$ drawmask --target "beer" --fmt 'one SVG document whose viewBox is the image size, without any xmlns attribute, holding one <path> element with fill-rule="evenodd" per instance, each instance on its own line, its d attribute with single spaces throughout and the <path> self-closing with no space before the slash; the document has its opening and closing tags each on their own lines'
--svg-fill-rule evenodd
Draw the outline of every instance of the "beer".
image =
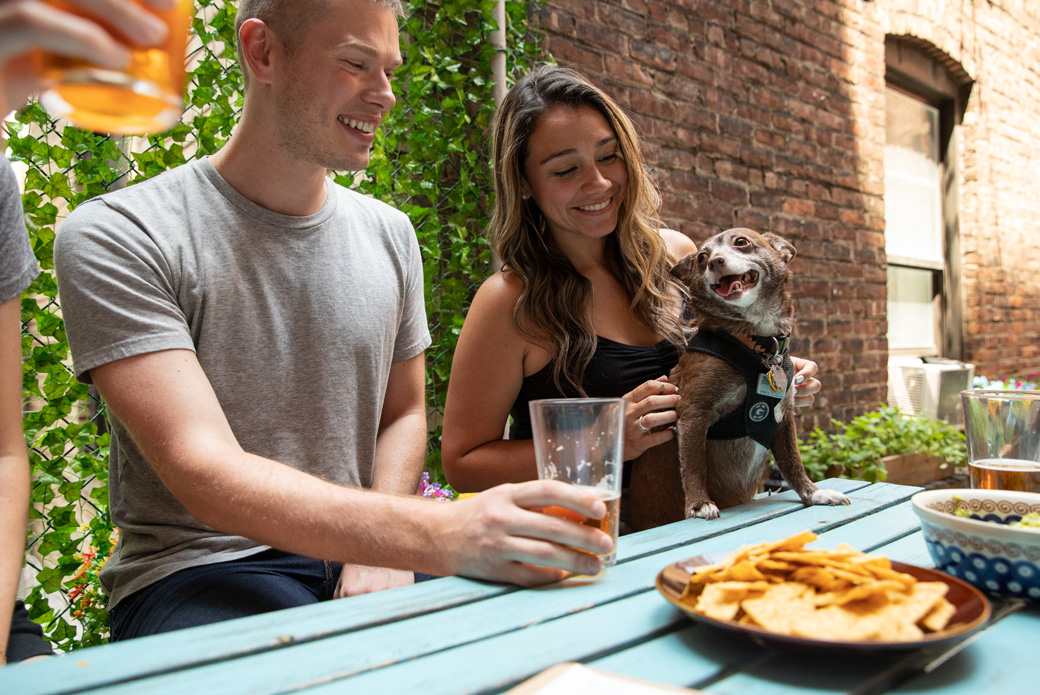
<svg viewBox="0 0 1040 695">
<path fill-rule="evenodd" d="M 546 507 L 542 509 L 543 513 L 561 518 L 600 530 L 609 535 L 614 541 L 614 548 L 607 554 L 598 556 L 604 567 L 615 564 L 616 547 L 619 530 L 620 512 L 620 495 L 610 490 L 585 486 L 579 486 L 583 489 L 591 493 L 603 501 L 606 506 L 606 513 L 602 519 L 592 519 L 566 508 L 555 506 Z"/>
<path fill-rule="evenodd" d="M 1029 492 L 1040 492 L 1040 462 L 1017 459 L 998 459 L 992 458 L 969 461 L 970 486 L 975 489 L 992 489 Z"/>
<path fill-rule="evenodd" d="M 130 63 L 122 72 L 102 68 L 87 61 L 41 51 L 34 51 L 35 66 L 46 86 L 40 97 L 41 103 L 53 117 L 66 117 L 77 126 L 89 130 L 120 135 L 154 133 L 168 130 L 179 121 L 183 108 L 187 38 L 194 9 L 192 0 L 180 0 L 174 9 L 165 11 L 150 10 L 167 24 L 168 34 L 163 44 L 146 48 L 128 45 L 131 55 Z M 47 0 L 52 6 L 98 23 L 117 39 L 123 38 L 108 23 L 66 0 Z"/>
</svg>

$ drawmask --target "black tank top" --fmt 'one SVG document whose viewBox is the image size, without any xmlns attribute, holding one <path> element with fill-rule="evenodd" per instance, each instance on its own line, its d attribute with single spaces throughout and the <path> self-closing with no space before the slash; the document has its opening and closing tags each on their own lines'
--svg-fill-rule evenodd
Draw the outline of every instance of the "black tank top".
<svg viewBox="0 0 1040 695">
<path fill-rule="evenodd" d="M 647 346 L 636 346 L 624 344 L 598 336 L 596 349 L 586 372 L 583 384 L 588 397 L 621 397 L 645 381 L 669 374 L 678 361 L 679 353 L 675 346 L 666 340 Z M 574 389 L 568 388 L 562 393 L 555 386 L 552 376 L 552 362 L 536 373 L 524 378 L 520 392 L 510 412 L 512 419 L 509 438 L 513 440 L 532 439 L 532 431 L 528 404 L 531 400 L 578 396 Z"/>
</svg>

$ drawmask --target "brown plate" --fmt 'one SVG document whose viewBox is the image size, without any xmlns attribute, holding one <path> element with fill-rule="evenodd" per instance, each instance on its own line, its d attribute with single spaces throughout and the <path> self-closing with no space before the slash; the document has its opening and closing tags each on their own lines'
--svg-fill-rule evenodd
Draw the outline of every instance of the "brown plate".
<svg viewBox="0 0 1040 695">
<path fill-rule="evenodd" d="M 962 639 L 984 626 L 991 616 L 990 603 L 980 591 L 963 581 L 939 571 L 893 561 L 891 563 L 893 569 L 913 576 L 920 581 L 939 581 L 948 585 L 949 590 L 945 598 L 953 604 L 956 610 L 946 629 L 935 633 L 929 633 L 919 640 L 898 642 L 865 640 L 846 641 L 817 639 L 773 633 L 757 626 L 740 624 L 735 621 L 713 619 L 700 614 L 678 599 L 687 585 L 693 568 L 720 562 L 726 554 L 714 554 L 710 556 L 701 555 L 668 566 L 657 575 L 656 587 L 665 598 L 694 621 L 741 633 L 760 643 L 778 647 L 875 651 L 880 650 L 906 650 L 936 646 Z"/>
</svg>

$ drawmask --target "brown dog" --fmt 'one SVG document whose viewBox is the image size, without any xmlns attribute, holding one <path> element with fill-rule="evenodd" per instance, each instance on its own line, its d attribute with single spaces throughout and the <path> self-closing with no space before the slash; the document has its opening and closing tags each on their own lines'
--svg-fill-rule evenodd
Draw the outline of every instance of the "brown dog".
<svg viewBox="0 0 1040 695">
<path fill-rule="evenodd" d="M 633 463 L 626 515 L 634 531 L 693 517 L 711 519 L 719 517 L 719 509 L 745 503 L 754 497 L 766 473 L 770 450 L 785 480 L 805 504 L 849 504 L 847 497 L 835 491 L 819 489 L 808 479 L 800 459 L 793 410 L 793 368 L 786 351 L 792 328 L 793 306 L 789 295 L 787 263 L 795 256 L 795 247 L 777 235 L 740 228 L 726 231 L 707 240 L 698 253 L 685 256 L 671 271 L 689 287 L 692 322 L 697 331 L 669 378 L 681 396 L 677 409 L 677 438 L 648 450 Z"/>
</svg>

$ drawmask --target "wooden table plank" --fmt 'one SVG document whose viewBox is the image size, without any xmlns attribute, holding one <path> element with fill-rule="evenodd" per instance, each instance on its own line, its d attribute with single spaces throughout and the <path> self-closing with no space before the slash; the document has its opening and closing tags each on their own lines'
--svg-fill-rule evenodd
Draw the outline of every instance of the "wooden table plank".
<svg viewBox="0 0 1040 695">
<path fill-rule="evenodd" d="M 307 690 L 307 695 L 331 695 L 337 693 L 393 694 L 418 693 L 425 695 L 459 695 L 500 690 L 525 679 L 556 663 L 573 660 L 583 661 L 649 635 L 685 626 L 686 619 L 658 596 L 649 592 L 589 609 L 566 619 L 567 640 L 559 640 L 561 627 L 552 622 L 540 624 L 405 663 L 392 668 L 374 670 L 348 680 L 325 684 Z"/>
<path fill-rule="evenodd" d="M 802 510 L 803 506 L 795 493 L 789 491 L 781 494 L 761 494 L 749 505 L 722 510 L 720 518 L 710 521 L 695 519 L 682 521 L 623 537 L 619 543 L 617 556 L 619 562 L 643 556 L 727 533 L 763 522 L 768 519 Z M 863 481 L 843 479 L 830 479 L 819 484 L 823 488 L 836 490 L 848 495 L 858 490 L 862 493 L 870 484 Z"/>
<path fill-rule="evenodd" d="M 589 662 L 590 666 L 609 672 L 662 684 L 685 687 L 692 683 L 708 681 L 723 673 L 770 654 L 767 649 L 742 636 L 689 621 L 689 626 L 675 632 L 655 638 L 613 654 Z"/>
<path fill-rule="evenodd" d="M 884 508 L 873 514 L 851 522 L 828 533 L 825 539 L 822 538 L 811 547 L 833 549 L 841 543 L 845 543 L 863 552 L 874 553 L 877 549 L 918 531 L 920 527 L 919 520 L 908 504 L 901 504 Z"/>
<path fill-rule="evenodd" d="M 928 568 L 934 568 L 934 563 L 927 550 L 923 534 L 919 527 L 915 532 L 897 540 L 891 542 L 873 552 L 886 555 L 895 560 Z"/>
<path fill-rule="evenodd" d="M 356 631 L 384 621 L 387 615 L 421 616 L 452 606 L 465 605 L 483 599 L 517 591 L 518 587 L 451 577 L 425 582 L 418 585 L 354 597 L 349 600 L 322 603 L 320 611 L 314 606 L 301 607 L 195 628 L 188 640 L 180 631 L 75 651 L 46 660 L 0 668 L 0 693 L 15 692 L 26 695 L 56 695 L 79 692 L 113 683 L 175 671 L 217 661 L 224 661 Z"/>
<path fill-rule="evenodd" d="M 973 642 L 960 653 L 930 673 L 913 678 L 892 693 L 942 693 L 946 695 L 989 695 L 993 694 L 1024 695 L 1038 691 L 1037 647 L 1040 634 L 1040 606 L 1030 606 L 995 623 L 982 637 Z"/>
</svg>

